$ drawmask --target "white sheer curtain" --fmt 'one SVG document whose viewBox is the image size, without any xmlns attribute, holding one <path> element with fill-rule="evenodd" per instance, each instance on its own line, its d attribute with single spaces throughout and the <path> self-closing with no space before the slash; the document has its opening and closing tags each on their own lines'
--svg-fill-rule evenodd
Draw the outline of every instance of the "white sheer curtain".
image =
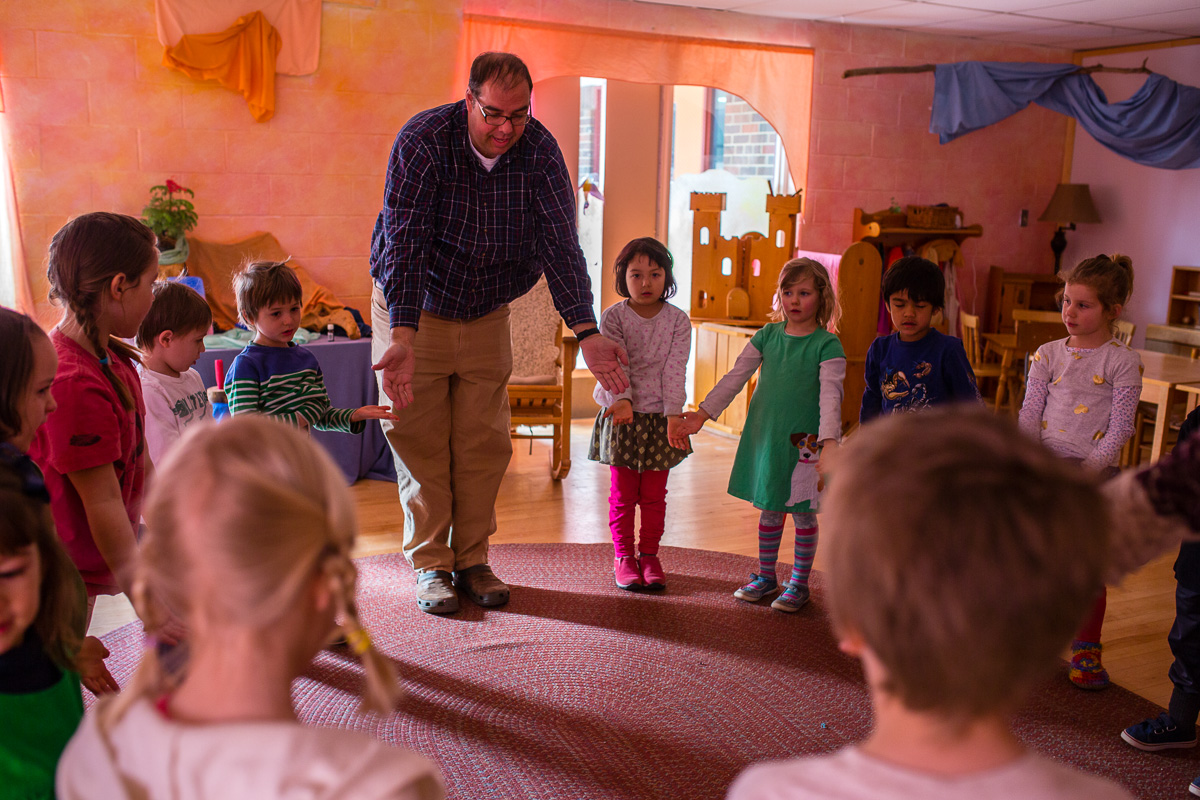
<svg viewBox="0 0 1200 800">
<path fill-rule="evenodd" d="M 2 105 L 0 105 L 0 305 L 14 308 L 32 316 L 36 313 L 26 268 L 23 248 L 20 237 L 13 176 L 8 156 L 7 127 Z"/>
</svg>

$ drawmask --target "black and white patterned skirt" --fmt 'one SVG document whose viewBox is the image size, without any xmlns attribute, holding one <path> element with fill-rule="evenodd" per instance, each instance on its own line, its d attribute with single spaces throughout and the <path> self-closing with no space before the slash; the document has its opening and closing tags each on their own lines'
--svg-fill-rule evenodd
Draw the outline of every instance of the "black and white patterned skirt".
<svg viewBox="0 0 1200 800">
<path fill-rule="evenodd" d="M 686 450 L 680 450 L 670 445 L 667 438 L 667 419 L 663 414 L 635 412 L 633 422 L 625 425 L 613 425 L 611 417 L 604 418 L 604 408 L 597 415 L 587 458 L 611 466 L 626 467 L 640 472 L 671 469 L 679 464 L 692 452 L 690 447 Z"/>
</svg>

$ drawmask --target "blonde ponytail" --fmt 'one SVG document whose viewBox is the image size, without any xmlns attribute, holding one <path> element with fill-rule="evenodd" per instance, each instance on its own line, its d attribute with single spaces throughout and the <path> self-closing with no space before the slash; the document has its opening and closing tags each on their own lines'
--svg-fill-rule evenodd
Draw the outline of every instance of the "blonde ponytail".
<svg viewBox="0 0 1200 800">
<path fill-rule="evenodd" d="M 343 627 L 348 647 L 362 662 L 366 678 L 365 690 L 359 711 L 386 714 L 394 710 L 403 694 L 393 663 L 376 649 L 369 634 L 359 621 L 355 597 L 356 569 L 346 554 L 340 553 L 330 558 L 330 575 L 339 605 L 339 612 L 345 620 Z"/>
</svg>

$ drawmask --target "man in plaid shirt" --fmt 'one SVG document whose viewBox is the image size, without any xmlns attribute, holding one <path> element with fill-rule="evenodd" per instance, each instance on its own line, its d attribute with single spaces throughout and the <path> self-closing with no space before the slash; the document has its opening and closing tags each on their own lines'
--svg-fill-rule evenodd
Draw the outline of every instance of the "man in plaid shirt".
<svg viewBox="0 0 1200 800">
<path fill-rule="evenodd" d="M 459 608 L 456 586 L 481 606 L 498 606 L 508 601 L 509 589 L 488 567 L 488 538 L 496 530 L 495 500 L 511 455 L 507 385 L 512 366 L 508 303 L 530 290 L 544 272 L 557 309 L 578 338 L 587 365 L 605 388 L 621 392 L 628 384 L 622 365 L 629 363 L 624 349 L 599 333 L 592 308 L 592 295 L 575 223 L 575 193 L 559 147 L 545 127 L 529 116 L 532 81 L 524 62 L 509 53 L 483 53 L 474 60 L 464 101 L 417 113 L 399 132 L 390 155 L 383 207 L 373 232 L 371 253 L 373 356 L 382 392 L 393 401 L 399 421 L 382 425 L 394 452 L 405 519 L 404 554 L 418 573 L 417 603 L 427 613 L 452 613 Z"/>
</svg>

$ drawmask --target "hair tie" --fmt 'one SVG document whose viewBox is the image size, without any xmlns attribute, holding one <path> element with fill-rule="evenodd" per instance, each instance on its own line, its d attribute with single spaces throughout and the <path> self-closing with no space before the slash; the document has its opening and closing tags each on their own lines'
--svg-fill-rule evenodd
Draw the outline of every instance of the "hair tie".
<svg viewBox="0 0 1200 800">
<path fill-rule="evenodd" d="M 99 362 L 101 366 L 108 366 L 110 362 L 109 357 L 107 351 L 99 358 Z"/>
<path fill-rule="evenodd" d="M 353 652 L 357 655 L 361 656 L 368 652 L 371 647 L 371 640 L 369 635 L 366 630 L 360 627 L 347 633 L 346 638 L 348 644 Z"/>
</svg>

